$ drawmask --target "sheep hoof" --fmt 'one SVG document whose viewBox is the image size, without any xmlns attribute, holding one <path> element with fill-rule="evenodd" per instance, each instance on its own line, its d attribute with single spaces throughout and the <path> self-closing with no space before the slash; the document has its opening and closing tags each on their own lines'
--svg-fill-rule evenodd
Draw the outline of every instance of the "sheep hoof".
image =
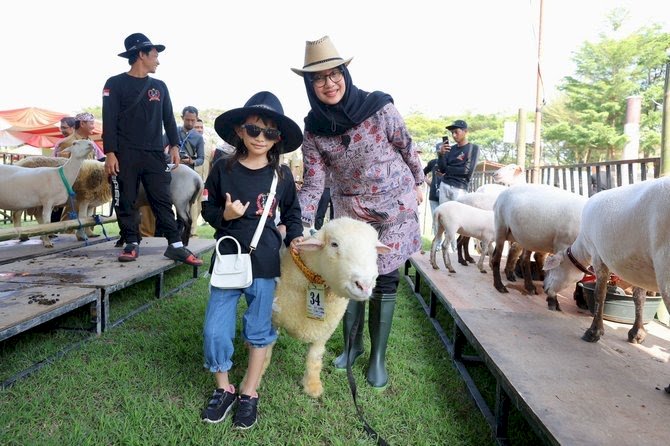
<svg viewBox="0 0 670 446">
<path fill-rule="evenodd" d="M 496 289 L 501 293 L 507 293 L 509 292 L 507 288 L 503 285 L 499 285 L 501 286 L 496 286 Z"/>
<path fill-rule="evenodd" d="M 448 267 L 449 272 L 452 273 L 456 273 L 455 269 L 454 269 L 450 267 L 449 269 Z"/>
<path fill-rule="evenodd" d="M 631 343 L 635 344 L 639 344 L 643 343 L 646 337 L 646 331 L 642 328 L 636 329 L 638 328 L 634 327 L 628 332 L 628 341 Z"/>
<path fill-rule="evenodd" d="M 525 288 L 528 294 L 531 295 L 538 295 L 538 293 L 535 287 L 536 286 L 530 286 Z"/>
<path fill-rule="evenodd" d="M 467 262 L 475 264 L 473 263 L 477 263 L 476 262 L 473 258 L 466 258 Z"/>
<path fill-rule="evenodd" d="M 665 391 L 665 392 L 670 394 L 670 385 L 667 385 L 669 386 L 664 389 Z"/>
<path fill-rule="evenodd" d="M 25 235 L 21 235 L 19 239 L 20 242 L 25 242 L 29 240 L 29 237 Z"/>
<path fill-rule="evenodd" d="M 464 266 L 468 266 L 468 264 L 466 260 L 460 259 L 459 258 L 458 263 Z"/>
<path fill-rule="evenodd" d="M 485 274 L 488 272 L 484 269 L 482 269 L 481 268 L 480 273 Z"/>
<path fill-rule="evenodd" d="M 506 277 L 508 281 L 512 282 L 516 282 L 516 277 L 514 273 L 512 272 L 506 272 Z"/>
<path fill-rule="evenodd" d="M 323 388 L 322 383 L 318 382 L 319 383 L 305 384 L 304 388 L 304 392 L 309 396 L 313 398 L 319 398 L 323 393 Z"/>
<path fill-rule="evenodd" d="M 595 342 L 599 341 L 600 337 L 601 337 L 597 330 L 588 329 L 584 334 L 581 339 L 588 342 Z"/>
<path fill-rule="evenodd" d="M 548 309 L 552 311 L 562 311 L 560 307 L 560 305 L 556 297 L 547 297 L 546 300 L 548 305 Z"/>
</svg>

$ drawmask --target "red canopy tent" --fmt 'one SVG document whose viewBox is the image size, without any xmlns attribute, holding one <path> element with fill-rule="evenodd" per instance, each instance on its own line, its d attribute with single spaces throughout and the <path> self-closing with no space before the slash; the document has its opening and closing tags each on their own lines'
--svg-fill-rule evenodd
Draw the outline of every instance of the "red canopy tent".
<svg viewBox="0 0 670 446">
<path fill-rule="evenodd" d="M 0 111 L 0 117 L 9 127 L 0 130 L 5 134 L 25 144 L 40 148 L 52 148 L 59 140 L 63 138 L 59 128 L 61 118 L 68 116 L 67 114 L 34 107 L 17 109 L 13 110 Z M 98 141 L 101 139 L 102 127 L 100 121 L 95 121 L 95 128 L 92 139 Z"/>
</svg>

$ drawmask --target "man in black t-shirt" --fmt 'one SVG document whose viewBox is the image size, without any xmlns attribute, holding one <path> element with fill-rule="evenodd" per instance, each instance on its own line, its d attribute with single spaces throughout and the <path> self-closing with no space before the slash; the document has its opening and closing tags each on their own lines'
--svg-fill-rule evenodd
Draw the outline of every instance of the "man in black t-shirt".
<svg viewBox="0 0 670 446">
<path fill-rule="evenodd" d="M 170 145 L 169 154 L 171 163 L 178 167 L 180 161 L 177 128 L 168 89 L 164 82 L 149 76 L 159 66 L 158 53 L 166 48 L 162 45 L 154 45 L 144 34 L 136 33 L 127 37 L 124 42 L 126 51 L 118 55 L 129 60 L 130 71 L 108 78 L 103 90 L 103 140 L 106 157 L 105 169 L 119 189 L 119 200 L 115 209 L 121 234 L 127 243 L 117 259 L 122 263 L 136 260 L 139 253 L 139 213 L 135 206 L 140 180 L 144 186 L 148 199 L 156 217 L 156 230 L 165 235 L 169 244 L 164 254 L 168 258 L 196 266 L 203 262 L 186 248 L 181 240 L 173 212 L 170 191 L 171 174 L 164 156 L 163 126 Z"/>
<path fill-rule="evenodd" d="M 438 168 L 444 174 L 440 185 L 439 194 L 439 203 L 455 200 L 461 195 L 466 193 L 473 173 L 477 164 L 479 150 L 478 146 L 468 142 L 468 127 L 466 122 L 462 120 L 456 120 L 450 125 L 446 127 L 451 133 L 456 145 L 454 146 L 449 146 L 448 141 L 445 145 L 446 153 L 438 162 Z"/>
</svg>

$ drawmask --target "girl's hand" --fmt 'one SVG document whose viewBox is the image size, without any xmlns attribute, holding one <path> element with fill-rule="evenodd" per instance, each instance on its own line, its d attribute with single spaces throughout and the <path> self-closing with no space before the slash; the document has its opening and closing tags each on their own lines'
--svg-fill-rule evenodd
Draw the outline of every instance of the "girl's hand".
<svg viewBox="0 0 670 446">
<path fill-rule="evenodd" d="M 304 239 L 304 237 L 303 236 L 299 236 L 295 238 L 290 242 L 289 250 L 290 248 L 295 254 L 299 253 L 299 249 L 297 248 L 297 244 L 302 242 Z"/>
<path fill-rule="evenodd" d="M 223 214 L 223 218 L 228 221 L 242 217 L 245 213 L 249 205 L 248 201 L 245 205 L 239 200 L 232 201 L 229 193 L 226 192 L 226 199 L 225 208 Z"/>
</svg>

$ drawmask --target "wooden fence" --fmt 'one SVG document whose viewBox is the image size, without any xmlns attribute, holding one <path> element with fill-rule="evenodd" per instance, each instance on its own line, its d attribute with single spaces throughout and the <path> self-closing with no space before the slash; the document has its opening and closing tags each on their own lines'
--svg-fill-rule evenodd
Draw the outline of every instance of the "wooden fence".
<svg viewBox="0 0 670 446">
<path fill-rule="evenodd" d="M 599 191 L 629 184 L 633 184 L 660 176 L 660 158 L 644 158 L 642 159 L 614 161 L 568 165 L 549 165 L 540 167 L 540 183 L 555 186 L 588 197 Z M 470 190 L 476 190 L 480 185 L 492 183 L 492 172 L 478 172 L 473 175 Z M 526 172 L 527 181 L 531 183 L 531 169 Z"/>
</svg>

